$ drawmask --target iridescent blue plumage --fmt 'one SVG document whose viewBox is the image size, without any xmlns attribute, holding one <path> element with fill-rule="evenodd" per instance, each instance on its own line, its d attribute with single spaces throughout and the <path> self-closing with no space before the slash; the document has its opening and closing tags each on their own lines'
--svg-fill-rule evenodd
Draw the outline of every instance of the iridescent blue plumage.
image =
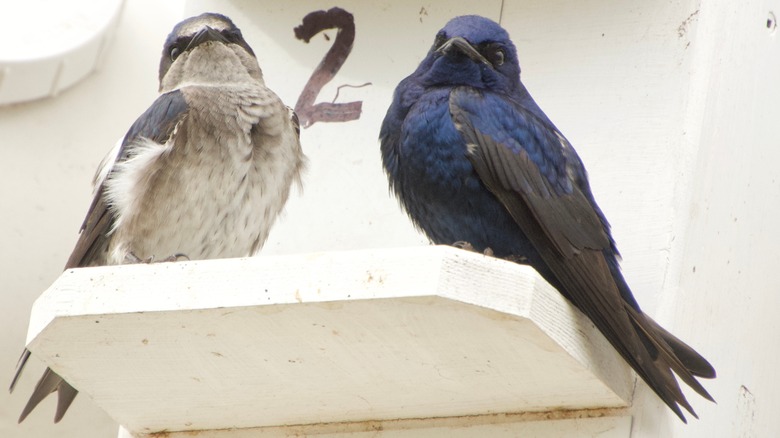
<svg viewBox="0 0 780 438">
<path fill-rule="evenodd" d="M 680 405 L 695 415 L 680 389 L 673 372 L 705 398 L 712 399 L 695 377 L 713 378 L 716 372 L 704 358 L 642 313 L 620 271 L 618 253 L 605 218 L 594 199 L 583 164 L 567 140 L 535 102 L 521 82 L 517 52 L 506 31 L 493 21 L 475 15 L 453 18 L 437 35 L 434 44 L 418 68 L 398 85 L 380 132 L 383 163 L 392 189 L 416 226 L 436 244 L 468 243 L 477 251 L 491 250 L 494 255 L 528 263 L 587 315 L 631 366 L 683 421 Z"/>
</svg>

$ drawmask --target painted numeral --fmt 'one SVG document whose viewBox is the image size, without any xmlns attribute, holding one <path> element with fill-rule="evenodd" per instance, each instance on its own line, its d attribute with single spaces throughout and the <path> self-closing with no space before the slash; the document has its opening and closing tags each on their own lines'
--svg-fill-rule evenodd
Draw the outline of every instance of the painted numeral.
<svg viewBox="0 0 780 438">
<path fill-rule="evenodd" d="M 353 15 L 337 6 L 326 11 L 322 10 L 309 13 L 303 19 L 302 23 L 294 29 L 296 38 L 307 43 L 317 34 L 328 29 L 338 29 L 332 45 L 310 77 L 298 99 L 295 109 L 302 127 L 306 128 L 317 122 L 343 122 L 359 119 L 362 109 L 362 101 L 343 103 L 327 102 L 314 103 L 317 97 L 324 86 L 333 79 L 346 60 L 352 49 L 355 36 L 355 28 Z"/>
</svg>

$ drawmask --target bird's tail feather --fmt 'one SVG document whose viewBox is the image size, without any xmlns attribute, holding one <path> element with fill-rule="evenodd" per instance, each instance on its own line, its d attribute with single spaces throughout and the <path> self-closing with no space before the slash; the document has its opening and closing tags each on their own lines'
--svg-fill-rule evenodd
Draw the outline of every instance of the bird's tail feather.
<svg viewBox="0 0 780 438">
<path fill-rule="evenodd" d="M 637 333 L 655 362 L 660 364 L 654 368 L 666 371 L 670 370 L 699 394 L 710 401 L 715 400 L 698 381 L 695 377 L 710 378 L 715 378 L 715 370 L 703 357 L 682 341 L 664 329 L 650 317 L 626 304 L 626 308 Z M 679 393 L 671 401 L 679 404 L 694 416 L 698 417 L 683 395 L 677 385 L 672 386 L 666 385 L 667 390 L 672 389 Z M 661 398 L 669 404 L 665 396 L 656 391 Z M 675 379 L 669 372 L 669 379 Z"/>
<path fill-rule="evenodd" d="M 30 356 L 30 351 L 25 348 L 17 363 L 15 373 L 11 383 L 9 387 L 9 392 L 13 392 L 16 385 Z"/>
<path fill-rule="evenodd" d="M 79 392 L 48 367 L 35 387 L 35 388 L 20 416 L 18 422 L 21 423 L 50 393 L 58 391 L 58 401 L 54 421 L 56 423 L 62 419 L 78 393 Z M 11 385 L 11 391 L 21 373 L 21 369 L 17 368 L 17 373 Z M 29 351 L 25 350 L 22 356 L 25 363 L 29 357 Z"/>
<path fill-rule="evenodd" d="M 58 388 L 58 401 L 54 421 L 56 424 L 62 419 L 77 395 L 79 391 L 60 378 L 62 380 Z"/>
<path fill-rule="evenodd" d="M 558 263 L 556 273 L 565 289 L 573 295 L 573 300 L 594 323 L 616 349 L 638 374 L 683 422 L 687 422 L 681 408 L 698 417 L 682 391 L 675 375 L 707 399 L 713 400 L 693 375 L 714 375 L 714 371 L 707 361 L 682 342 L 665 330 L 659 330 L 655 322 L 622 298 L 613 301 L 611 297 L 621 297 L 625 295 L 612 288 L 620 289 L 609 272 L 607 262 L 602 253 L 595 251 L 584 251 L 577 256 L 565 259 L 565 263 Z M 678 355 L 677 350 L 684 354 Z"/>
<path fill-rule="evenodd" d="M 686 383 L 693 382 L 698 385 L 694 378 L 688 379 L 689 374 L 672 353 L 668 353 L 671 349 L 659 334 L 647 322 L 646 316 L 623 300 L 612 277 L 605 273 L 609 272 L 606 261 L 600 252 L 592 251 L 584 251 L 578 256 L 569 258 L 563 268 L 558 270 L 558 276 L 564 285 L 570 284 L 575 286 L 566 289 L 577 293 L 574 300 L 626 361 L 681 420 L 687 423 L 681 407 L 698 419 L 697 415 L 683 393 L 674 373 L 679 372 Z M 610 288 L 615 288 L 613 293 L 604 292 Z M 600 269 L 592 269 L 593 265 Z M 617 301 L 610 298 L 618 297 Z"/>
<path fill-rule="evenodd" d="M 682 362 L 687 370 L 694 376 L 711 379 L 716 377 L 716 372 L 713 366 L 703 357 L 691 347 L 669 332 L 647 315 L 643 315 L 648 323 L 656 333 L 660 335 L 673 352 L 676 357 Z"/>
</svg>

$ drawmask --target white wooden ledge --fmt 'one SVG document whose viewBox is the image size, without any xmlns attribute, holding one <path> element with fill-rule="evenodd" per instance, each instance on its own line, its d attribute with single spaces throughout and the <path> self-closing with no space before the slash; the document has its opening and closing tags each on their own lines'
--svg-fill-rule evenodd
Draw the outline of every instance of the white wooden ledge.
<svg viewBox="0 0 780 438">
<path fill-rule="evenodd" d="M 422 247 L 407 249 L 362 251 L 77 269 L 66 271 L 33 305 L 27 348 L 124 426 L 124 435 L 138 436 L 156 432 L 223 430 L 207 436 L 226 436 L 254 427 L 252 436 L 286 436 L 292 427 L 336 433 L 417 428 L 439 429 L 480 424 L 484 426 L 533 420 L 615 415 L 610 436 L 627 436 L 630 420 L 620 408 L 629 405 L 633 382 L 630 370 L 592 324 L 531 268 L 447 247 Z"/>
</svg>

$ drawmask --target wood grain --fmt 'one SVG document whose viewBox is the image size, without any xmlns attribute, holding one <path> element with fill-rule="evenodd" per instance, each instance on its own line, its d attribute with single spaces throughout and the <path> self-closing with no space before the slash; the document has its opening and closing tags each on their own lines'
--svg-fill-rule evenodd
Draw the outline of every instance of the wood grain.
<svg viewBox="0 0 780 438">
<path fill-rule="evenodd" d="M 95 402 L 132 433 L 262 427 L 498 414 L 626 407 L 633 387 L 630 371 L 591 323 L 528 267 L 448 247 L 423 247 L 406 249 L 360 251 L 75 269 L 67 271 L 34 304 L 28 348 Z"/>
</svg>

